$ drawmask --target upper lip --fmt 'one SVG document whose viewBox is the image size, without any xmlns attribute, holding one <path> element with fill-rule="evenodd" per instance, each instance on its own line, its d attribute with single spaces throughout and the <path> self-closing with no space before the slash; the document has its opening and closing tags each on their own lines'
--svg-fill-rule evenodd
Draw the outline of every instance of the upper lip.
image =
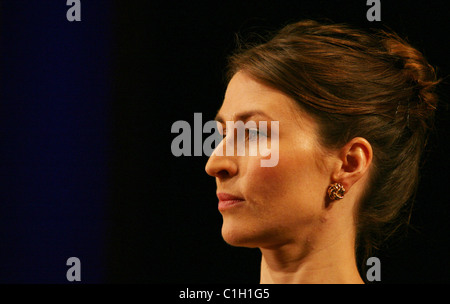
<svg viewBox="0 0 450 304">
<path fill-rule="evenodd" d="M 238 196 L 227 193 L 222 192 L 218 192 L 220 193 L 217 193 L 217 198 L 218 196 L 219 201 L 239 200 L 243 200 L 243 198 Z"/>
</svg>

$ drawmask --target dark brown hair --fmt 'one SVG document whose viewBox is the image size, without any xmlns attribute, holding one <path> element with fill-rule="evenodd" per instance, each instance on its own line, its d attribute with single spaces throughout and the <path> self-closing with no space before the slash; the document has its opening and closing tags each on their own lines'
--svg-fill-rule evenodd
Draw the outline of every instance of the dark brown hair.
<svg viewBox="0 0 450 304">
<path fill-rule="evenodd" d="M 360 30 L 344 24 L 320 23 L 316 21 L 306 20 L 286 26 L 265 43 L 239 50 L 229 58 L 228 81 L 237 71 L 243 71 L 258 81 L 286 94 L 298 102 L 301 107 L 314 117 L 319 124 L 321 141 L 325 147 L 339 148 L 355 137 L 363 137 L 371 143 L 374 155 L 370 181 L 361 199 L 356 217 L 357 229 L 357 255 L 360 263 L 365 263 L 365 258 L 399 227 L 409 220 L 413 197 L 419 180 L 419 166 L 429 130 L 432 126 L 438 99 L 433 90 L 438 82 L 434 68 L 429 64 L 421 53 L 395 33 L 382 30 Z"/>
</svg>

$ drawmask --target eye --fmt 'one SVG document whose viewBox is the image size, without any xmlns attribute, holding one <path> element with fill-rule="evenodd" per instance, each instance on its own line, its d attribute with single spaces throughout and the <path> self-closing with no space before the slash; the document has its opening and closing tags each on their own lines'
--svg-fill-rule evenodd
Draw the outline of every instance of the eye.
<svg viewBox="0 0 450 304">
<path fill-rule="evenodd" d="M 258 139 L 258 136 L 267 136 L 264 133 L 257 129 L 253 128 L 249 129 L 248 128 L 247 134 L 248 132 L 248 136 L 247 136 L 249 141 L 253 141 Z"/>
<path fill-rule="evenodd" d="M 248 129 L 247 132 L 248 135 L 247 136 L 248 140 L 251 141 L 256 140 L 258 136 L 258 130 L 256 129 Z"/>
</svg>

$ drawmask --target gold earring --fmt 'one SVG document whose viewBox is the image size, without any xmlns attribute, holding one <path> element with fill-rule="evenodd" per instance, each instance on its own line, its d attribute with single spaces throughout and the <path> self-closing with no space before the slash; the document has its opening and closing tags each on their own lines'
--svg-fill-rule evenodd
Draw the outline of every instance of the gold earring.
<svg viewBox="0 0 450 304">
<path fill-rule="evenodd" d="M 338 200 L 343 198 L 346 191 L 341 183 L 335 183 L 330 185 L 327 192 L 331 200 Z"/>
</svg>

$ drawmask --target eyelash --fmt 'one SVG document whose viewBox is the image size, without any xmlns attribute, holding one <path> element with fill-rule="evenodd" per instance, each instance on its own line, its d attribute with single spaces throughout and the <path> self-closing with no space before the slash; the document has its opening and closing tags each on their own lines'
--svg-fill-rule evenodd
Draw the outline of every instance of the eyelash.
<svg viewBox="0 0 450 304">
<path fill-rule="evenodd" d="M 265 134 L 263 134 L 263 133 L 258 130 L 260 129 L 250 129 L 247 131 L 248 135 L 248 139 L 251 140 L 255 140 L 261 136 L 265 136 Z M 251 139 L 250 137 L 251 135 L 249 134 L 255 134 L 256 132 L 257 137 Z"/>
<path fill-rule="evenodd" d="M 266 134 L 262 132 L 258 129 L 257 129 L 251 128 L 253 129 L 248 129 L 244 130 L 246 131 L 245 139 L 248 140 L 252 141 L 261 136 L 267 137 L 267 134 Z M 224 131 L 224 133 L 220 135 L 222 135 L 222 139 L 224 139 L 226 137 L 226 133 Z M 255 134 L 256 132 L 257 136 L 256 138 L 254 137 L 250 138 L 251 135 L 249 134 Z"/>
</svg>

